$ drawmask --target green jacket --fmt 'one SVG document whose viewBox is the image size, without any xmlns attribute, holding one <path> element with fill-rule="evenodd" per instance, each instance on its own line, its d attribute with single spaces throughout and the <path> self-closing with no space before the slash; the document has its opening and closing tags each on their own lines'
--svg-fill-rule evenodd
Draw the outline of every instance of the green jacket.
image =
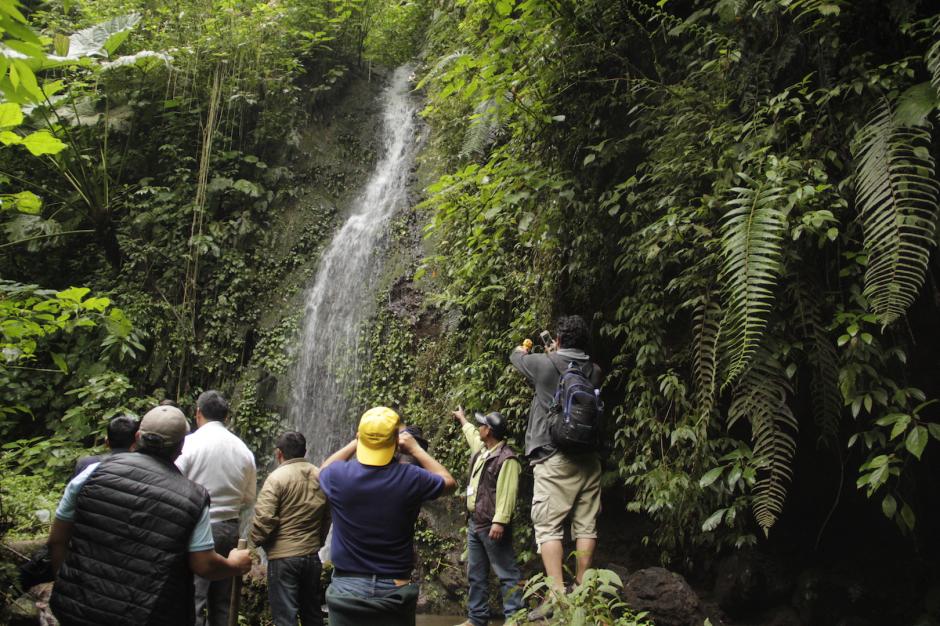
<svg viewBox="0 0 940 626">
<path fill-rule="evenodd" d="M 322 545 L 329 526 L 328 504 L 319 484 L 319 469 L 301 457 L 285 461 L 269 475 L 257 497 L 253 521 L 249 535 L 252 545 L 263 547 L 270 559 L 300 556 L 316 553 Z"/>
</svg>

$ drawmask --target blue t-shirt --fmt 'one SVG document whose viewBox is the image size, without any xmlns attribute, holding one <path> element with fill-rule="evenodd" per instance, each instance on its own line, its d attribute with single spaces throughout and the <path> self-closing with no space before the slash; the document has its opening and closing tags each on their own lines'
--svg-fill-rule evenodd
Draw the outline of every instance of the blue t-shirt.
<svg viewBox="0 0 940 626">
<path fill-rule="evenodd" d="M 320 485 L 330 504 L 333 528 L 331 555 L 334 567 L 341 572 L 373 574 L 388 578 L 409 579 L 414 563 L 413 537 L 415 524 L 422 502 L 440 497 L 444 487 L 444 479 L 416 465 L 393 462 L 384 466 L 366 466 L 354 459 L 346 462 L 335 462 L 320 471 Z"/>
<path fill-rule="evenodd" d="M 54 516 L 60 520 L 70 522 L 74 521 L 77 497 L 83 485 L 100 464 L 99 461 L 88 466 L 68 483 Z M 209 513 L 209 507 L 205 506 L 199 520 L 190 537 L 188 552 L 199 552 L 214 549 L 214 541 L 211 529 Z"/>
</svg>

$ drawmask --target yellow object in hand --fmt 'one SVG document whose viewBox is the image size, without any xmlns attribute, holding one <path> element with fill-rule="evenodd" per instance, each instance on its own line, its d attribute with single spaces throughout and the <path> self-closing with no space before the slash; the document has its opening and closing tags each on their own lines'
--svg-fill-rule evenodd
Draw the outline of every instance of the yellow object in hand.
<svg viewBox="0 0 940 626">
<path fill-rule="evenodd" d="M 522 346 L 523 348 L 528 351 L 532 349 L 533 345 L 533 342 L 529 339 L 527 338 L 523 341 Z"/>
</svg>

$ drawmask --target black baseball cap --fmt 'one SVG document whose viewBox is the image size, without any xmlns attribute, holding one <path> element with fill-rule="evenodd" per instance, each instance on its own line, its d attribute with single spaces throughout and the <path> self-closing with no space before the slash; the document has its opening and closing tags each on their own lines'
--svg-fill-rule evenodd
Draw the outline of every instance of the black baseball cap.
<svg viewBox="0 0 940 626">
<path fill-rule="evenodd" d="M 503 439 L 505 434 L 506 428 L 505 420 L 501 413 L 495 411 L 485 415 L 481 413 L 475 413 L 475 418 L 478 423 L 490 427 L 494 436 L 498 439 Z"/>
</svg>

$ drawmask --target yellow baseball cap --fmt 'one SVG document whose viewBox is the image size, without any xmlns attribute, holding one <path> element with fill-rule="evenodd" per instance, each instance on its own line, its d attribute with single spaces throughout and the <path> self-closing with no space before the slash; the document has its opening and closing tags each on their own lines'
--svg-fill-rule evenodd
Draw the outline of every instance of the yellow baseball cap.
<svg viewBox="0 0 940 626">
<path fill-rule="evenodd" d="M 400 422 L 400 417 L 395 411 L 387 407 L 373 407 L 364 413 L 361 418 L 358 429 L 358 442 L 356 453 L 358 461 L 364 465 L 377 466 L 385 466 L 391 461 L 397 447 L 398 439 L 398 429 Z"/>
</svg>

